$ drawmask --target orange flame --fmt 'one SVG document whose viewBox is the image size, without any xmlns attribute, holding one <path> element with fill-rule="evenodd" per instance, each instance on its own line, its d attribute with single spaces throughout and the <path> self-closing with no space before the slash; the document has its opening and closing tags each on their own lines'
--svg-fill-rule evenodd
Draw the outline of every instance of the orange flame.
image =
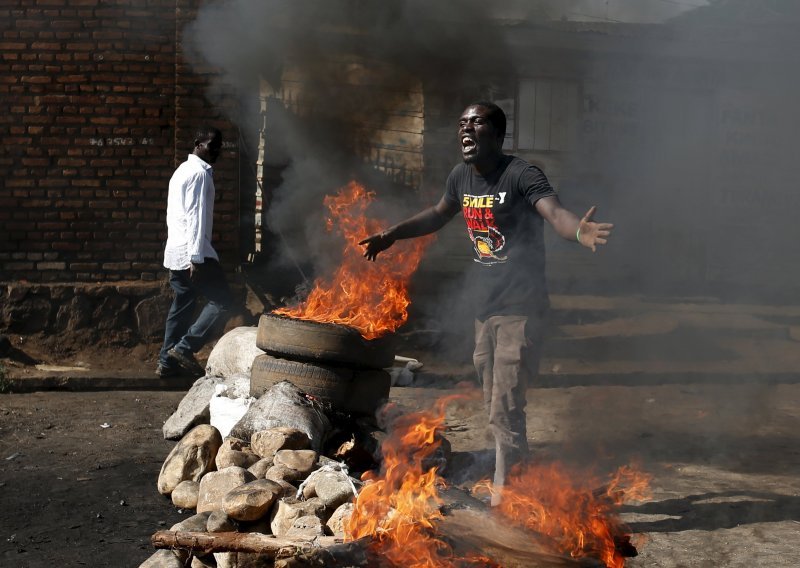
<svg viewBox="0 0 800 568">
<path fill-rule="evenodd" d="M 454 401 L 467 399 L 467 395 L 455 395 L 437 400 L 434 410 L 405 415 L 395 421 L 391 433 L 382 444 L 383 464 L 381 474 L 365 473 L 365 483 L 356 500 L 354 510 L 345 527 L 345 541 L 369 537 L 377 551 L 392 566 L 415 568 L 463 568 L 468 566 L 499 567 L 493 560 L 482 556 L 457 557 L 450 545 L 437 537 L 436 525 L 443 517 L 439 489 L 446 486 L 435 466 L 429 466 L 440 444 L 437 434 L 443 431 L 446 405 Z M 582 477 L 558 464 L 527 468 L 510 476 L 505 487 L 498 489 L 502 494 L 502 504 L 493 511 L 520 527 L 545 535 L 554 552 L 578 558 L 589 557 L 601 560 L 610 568 L 624 567 L 624 559 L 616 545 L 629 542 L 625 525 L 618 519 L 617 508 L 623 501 L 643 499 L 646 493 L 649 477 L 628 466 L 619 469 L 601 490 L 594 489 L 600 484 L 594 479 L 585 479 L 583 483 L 576 482 Z M 476 490 L 494 490 L 487 480 L 476 485 Z"/>
<path fill-rule="evenodd" d="M 438 474 L 436 466 L 427 467 L 440 445 L 437 435 L 443 428 L 446 405 L 456 399 L 464 399 L 464 395 L 455 395 L 437 400 L 435 411 L 425 411 L 402 416 L 395 423 L 391 433 L 382 445 L 383 467 L 380 475 L 365 475 L 367 482 L 358 494 L 354 510 L 345 527 L 345 541 L 369 536 L 383 557 L 389 561 L 389 565 L 407 568 L 455 568 L 493 565 L 488 559 L 479 557 L 457 558 L 449 545 L 435 536 L 436 522 L 443 517 L 440 508 L 443 502 L 437 489 L 445 484 Z"/>
<path fill-rule="evenodd" d="M 549 537 L 557 552 L 577 558 L 592 557 L 603 561 L 608 568 L 623 568 L 625 563 L 618 546 L 629 542 L 629 532 L 617 514 L 618 507 L 624 502 L 641 500 L 647 497 L 650 477 L 630 466 L 621 467 L 604 485 L 598 478 L 569 470 L 561 464 L 555 463 L 547 465 L 530 465 L 513 473 L 502 488 L 493 488 L 490 482 L 484 481 L 476 485 L 476 491 L 499 491 L 502 500 L 496 511 L 513 523 Z"/>
<path fill-rule="evenodd" d="M 341 265 L 330 279 L 316 279 L 313 289 L 303 303 L 294 307 L 275 310 L 276 314 L 305 320 L 346 325 L 357 329 L 365 339 L 373 339 L 395 330 L 407 320 L 408 295 L 406 285 L 419 264 L 422 254 L 432 237 L 403 241 L 383 252 L 377 262 L 368 262 L 363 257 L 363 249 L 357 242 L 379 231 L 386 224 L 381 220 L 367 219 L 365 213 L 375 194 L 367 191 L 362 185 L 352 181 L 334 196 L 327 196 L 323 202 L 330 212 L 327 221 L 328 231 L 336 227 L 346 240 Z"/>
</svg>

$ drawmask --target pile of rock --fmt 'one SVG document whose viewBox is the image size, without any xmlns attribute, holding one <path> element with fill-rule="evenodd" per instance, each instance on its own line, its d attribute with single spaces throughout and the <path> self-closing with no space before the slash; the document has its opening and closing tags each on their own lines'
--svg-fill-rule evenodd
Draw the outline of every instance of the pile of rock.
<svg viewBox="0 0 800 568">
<path fill-rule="evenodd" d="M 178 509 L 197 513 L 172 527 L 171 531 L 222 536 L 253 533 L 311 541 L 323 536 L 343 537 L 343 525 L 353 508 L 354 497 L 362 483 L 355 476 L 379 465 L 381 441 L 385 436 L 372 415 L 344 412 L 305 392 L 290 381 L 277 382 L 257 398 L 251 397 L 251 370 L 254 360 L 264 353 L 256 345 L 256 328 L 235 328 L 220 339 L 209 357 L 204 378 L 198 379 L 163 426 L 164 438 L 179 441 L 164 462 L 158 480 L 158 492 L 169 497 Z M 176 547 L 158 551 L 140 566 L 146 568 L 190 566 L 205 567 L 273 566 L 273 557 L 253 553 L 218 551 L 205 554 Z M 233 423 L 230 414 L 215 413 L 215 408 L 235 408 Z"/>
<path fill-rule="evenodd" d="M 195 510 L 196 514 L 170 528 L 174 531 L 259 533 L 284 537 L 314 538 L 325 535 L 343 536 L 343 526 L 353 509 L 352 501 L 362 483 L 349 475 L 346 463 L 322 455 L 314 446 L 314 440 L 299 428 L 280 426 L 256 430 L 246 439 L 230 436 L 224 439 L 216 428 L 208 424 L 201 424 L 190 431 L 177 443 L 163 464 L 158 480 L 158 492 L 170 498 L 175 506 L 184 510 Z M 184 550 L 160 550 L 142 564 L 141 568 L 184 566 L 201 567 L 272 566 L 271 562 L 258 564 L 257 554 L 224 552 L 195 556 Z M 276 386 L 279 391 L 293 388 L 287 383 Z M 339 447 L 342 452 L 352 449 L 353 443 Z M 269 391 L 260 400 L 271 398 Z"/>
</svg>

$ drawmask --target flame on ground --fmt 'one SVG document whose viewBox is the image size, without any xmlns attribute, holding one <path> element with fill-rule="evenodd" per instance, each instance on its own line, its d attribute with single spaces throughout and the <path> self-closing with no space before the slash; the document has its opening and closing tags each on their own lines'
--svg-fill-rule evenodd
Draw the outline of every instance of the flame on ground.
<svg viewBox="0 0 800 568">
<path fill-rule="evenodd" d="M 532 464 L 512 473 L 503 488 L 493 488 L 490 482 L 484 481 L 475 486 L 475 491 L 498 491 L 503 499 L 495 511 L 514 524 L 549 537 L 556 551 L 577 558 L 590 557 L 601 560 L 608 568 L 622 568 L 626 564 L 622 549 L 629 545 L 629 531 L 618 515 L 618 508 L 624 502 L 643 500 L 648 496 L 650 476 L 631 466 L 623 466 L 605 481 L 582 472 L 572 471 L 562 464 L 553 463 L 540 465 Z"/>
<path fill-rule="evenodd" d="M 323 202 L 330 212 L 326 221 L 328 230 L 337 229 L 345 239 L 342 263 L 330 279 L 316 279 L 313 290 L 299 306 L 277 309 L 274 313 L 299 319 L 346 325 L 357 329 L 365 339 L 373 339 L 395 330 L 406 321 L 408 304 L 407 282 L 418 266 L 424 250 L 433 237 L 413 239 L 399 242 L 381 254 L 377 262 L 369 262 L 363 258 L 363 248 L 357 243 L 386 226 L 382 220 L 367 219 L 365 212 L 375 195 L 353 180 L 334 196 L 327 196 Z"/>
<path fill-rule="evenodd" d="M 392 566 L 407 568 L 432 568 L 501 567 L 486 556 L 457 557 L 448 543 L 437 537 L 437 522 L 443 518 L 439 489 L 446 486 L 435 465 L 436 453 L 441 443 L 438 435 L 444 430 L 445 406 L 456 400 L 465 400 L 468 395 L 455 395 L 437 400 L 434 410 L 404 415 L 397 419 L 382 446 L 383 460 L 381 473 L 365 473 L 365 483 L 356 500 L 354 510 L 345 527 L 345 541 L 368 537 L 378 553 Z M 631 468 L 624 467 L 598 492 L 595 479 L 586 479 L 582 485 L 574 480 L 582 478 L 556 463 L 548 466 L 529 467 L 513 476 L 502 490 L 503 503 L 492 512 L 501 515 L 515 525 L 546 535 L 554 553 L 602 560 L 610 568 L 624 567 L 624 559 L 617 550 L 617 544 L 627 542 L 626 528 L 617 515 L 617 507 L 624 501 L 644 498 L 649 478 Z M 494 491 L 489 481 L 483 481 L 476 486 L 477 493 L 483 490 Z"/>
<path fill-rule="evenodd" d="M 401 416 L 393 425 L 392 431 L 382 445 L 383 463 L 381 474 L 365 475 L 366 484 L 360 491 L 352 514 L 345 527 L 345 540 L 354 540 L 370 536 L 372 544 L 391 565 L 406 568 L 459 568 L 471 566 L 497 566 L 484 557 L 456 557 L 448 544 L 436 537 L 436 522 L 443 517 L 440 508 L 443 502 L 439 495 L 439 488 L 445 484 L 437 472 L 437 466 L 431 464 L 441 443 L 437 436 L 444 428 L 445 406 L 454 400 L 467 398 L 461 394 L 437 400 L 435 411 L 425 411 Z"/>
</svg>

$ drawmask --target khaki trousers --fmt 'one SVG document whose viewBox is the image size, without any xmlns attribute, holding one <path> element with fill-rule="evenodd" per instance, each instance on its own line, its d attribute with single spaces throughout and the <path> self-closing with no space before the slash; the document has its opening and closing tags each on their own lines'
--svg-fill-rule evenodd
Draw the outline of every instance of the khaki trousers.
<svg viewBox="0 0 800 568">
<path fill-rule="evenodd" d="M 489 424 L 495 440 L 496 460 L 494 483 L 496 487 L 502 486 L 511 468 L 525 458 L 528 452 L 525 405 L 528 384 L 538 373 L 544 322 L 544 317 L 512 316 L 492 316 L 483 321 L 475 320 L 475 348 L 473 360 L 479 379 L 482 385 L 485 404 L 489 415 Z"/>
</svg>

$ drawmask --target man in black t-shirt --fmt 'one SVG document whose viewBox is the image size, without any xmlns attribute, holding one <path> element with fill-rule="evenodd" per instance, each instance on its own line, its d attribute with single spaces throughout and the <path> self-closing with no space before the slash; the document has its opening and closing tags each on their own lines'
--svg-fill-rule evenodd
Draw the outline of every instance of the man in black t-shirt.
<svg viewBox="0 0 800 568">
<path fill-rule="evenodd" d="M 473 248 L 475 265 L 468 276 L 477 284 L 474 361 L 482 387 L 496 446 L 495 487 L 501 488 L 511 467 L 525 458 L 528 451 L 525 410 L 527 383 L 538 371 L 544 316 L 549 305 L 545 279 L 545 257 L 542 220 L 547 220 L 558 234 L 568 240 L 574 240 L 595 252 L 598 244 L 605 244 L 613 225 L 592 220 L 596 208 L 592 207 L 581 220 L 563 206 L 542 171 L 520 159 L 501 152 L 507 122 L 503 111 L 492 102 L 478 102 L 467 107 L 459 119 L 459 135 L 464 163 L 456 166 L 448 176 L 445 194 L 437 204 L 386 230 L 363 240 L 365 258 L 372 260 L 399 239 L 413 238 L 438 231 L 461 210 Z M 500 493 L 494 492 L 492 504 L 499 504 Z"/>
</svg>

